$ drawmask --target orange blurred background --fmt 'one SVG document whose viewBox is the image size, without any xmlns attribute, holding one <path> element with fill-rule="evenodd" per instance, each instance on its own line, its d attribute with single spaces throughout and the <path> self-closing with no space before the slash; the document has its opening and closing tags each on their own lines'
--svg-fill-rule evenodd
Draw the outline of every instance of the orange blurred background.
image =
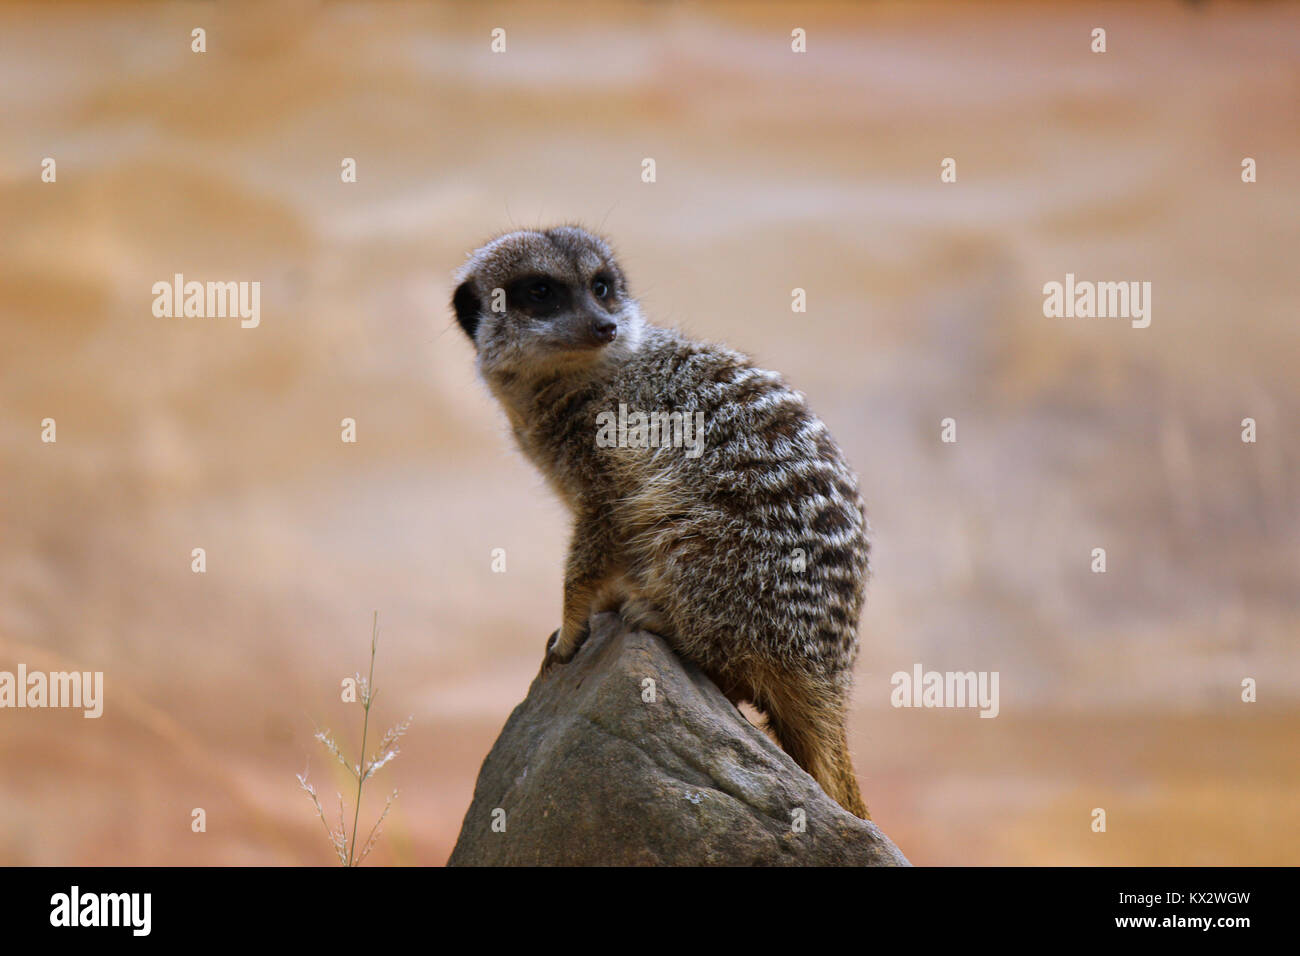
<svg viewBox="0 0 1300 956">
<path fill-rule="evenodd" d="M 291 5 L 19 5 L 0 7 L 0 669 L 103 670 L 107 703 L 99 721 L 74 711 L 0 710 L 0 862 L 8 864 L 329 864 L 334 858 L 294 775 L 308 766 L 328 810 L 343 783 L 311 734 L 328 726 L 354 755 L 360 712 L 339 700 L 339 680 L 367 666 L 372 611 L 381 621 L 374 725 L 415 717 L 401 755 L 369 784 L 363 827 L 393 786 L 401 790 L 372 863 L 442 864 L 453 846 L 481 760 L 532 677 L 558 615 L 567 518 L 509 439 L 448 308 L 451 273 L 479 240 L 506 228 L 579 220 L 612 236 L 649 318 L 746 350 L 805 391 L 860 472 L 876 541 L 850 740 L 875 820 L 917 864 L 1300 864 L 1300 661 L 1297 256 L 1300 252 L 1300 9 L 1285 5 L 642 5 Z M 924 668 L 1000 672 L 1001 715 L 890 707 L 891 673 Z M 1065 277 L 1153 282 L 1152 322 L 1044 318 L 1042 285 Z M 153 317 L 151 286 L 180 272 L 190 279 L 262 282 L 261 321 Z M 957 419 L 958 443 L 938 441 L 944 417 Z M 957 159 L 958 182 L 939 182 L 942 158 Z M 791 314 L 792 288 L 807 289 L 808 313 Z M 1108 573 L 1090 572 L 1092 548 L 1107 549 Z M 1259 702 L 1240 701 L 1244 677 L 1259 680 Z M 1089 51 L 1095 26 L 1108 30 L 1108 53 Z M 358 443 L 340 442 L 342 418 L 357 420 Z M 1242 418 L 1257 419 L 1258 443 L 1240 441 Z M 807 54 L 790 52 L 792 28 L 807 30 Z M 357 183 L 340 182 L 342 158 L 356 158 Z M 1240 181 L 1245 156 L 1258 160 L 1258 183 Z M 642 158 L 656 159 L 658 182 L 640 182 Z M 507 52 L 489 51 L 492 28 L 506 29 Z M 57 159 L 57 182 L 40 181 L 42 158 Z M 1094 807 L 1107 809 L 1107 833 L 1090 831 Z M 491 549 L 506 549 L 507 573 L 492 573 Z M 191 53 L 192 28 L 205 28 L 207 52 Z M 57 444 L 40 441 L 45 417 L 57 420 Z M 206 549 L 207 573 L 191 573 L 194 547 Z M 207 832 L 190 832 L 194 807 L 207 811 Z"/>
</svg>

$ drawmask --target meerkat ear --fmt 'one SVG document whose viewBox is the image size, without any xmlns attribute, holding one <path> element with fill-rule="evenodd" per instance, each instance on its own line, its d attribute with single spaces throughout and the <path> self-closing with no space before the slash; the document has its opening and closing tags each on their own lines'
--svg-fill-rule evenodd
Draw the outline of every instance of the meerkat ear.
<svg viewBox="0 0 1300 956">
<path fill-rule="evenodd" d="M 479 323 L 481 303 L 471 281 L 467 280 L 459 285 L 453 296 L 452 303 L 459 324 L 472 341 Z"/>
</svg>

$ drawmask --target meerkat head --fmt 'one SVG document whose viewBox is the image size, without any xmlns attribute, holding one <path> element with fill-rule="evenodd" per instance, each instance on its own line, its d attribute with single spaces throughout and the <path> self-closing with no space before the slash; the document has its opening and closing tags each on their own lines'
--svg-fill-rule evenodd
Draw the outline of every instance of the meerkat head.
<svg viewBox="0 0 1300 956">
<path fill-rule="evenodd" d="M 604 240 L 580 228 L 567 226 L 540 231 L 517 231 L 500 236 L 473 252 L 458 274 L 452 305 L 458 323 L 475 344 L 480 371 L 488 378 L 530 378 L 547 372 L 599 367 L 625 359 L 639 345 L 644 322 L 610 246 Z"/>
</svg>

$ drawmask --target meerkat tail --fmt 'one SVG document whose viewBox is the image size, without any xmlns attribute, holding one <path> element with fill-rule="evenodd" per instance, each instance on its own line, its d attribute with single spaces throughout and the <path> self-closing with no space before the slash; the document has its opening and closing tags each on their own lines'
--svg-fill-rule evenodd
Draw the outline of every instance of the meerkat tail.
<svg viewBox="0 0 1300 956">
<path fill-rule="evenodd" d="M 862 819 L 870 820 L 870 813 L 861 792 L 848 749 L 843 729 L 841 729 L 837 747 L 832 754 L 833 771 L 828 781 L 820 781 L 829 795 L 847 811 Z"/>
<path fill-rule="evenodd" d="M 762 706 L 772 730 L 784 750 L 821 785 L 824 791 L 847 811 L 863 819 L 871 819 L 859 787 L 847 746 L 843 703 L 820 696 L 816 688 L 800 687 L 796 682 L 767 687 Z"/>
</svg>

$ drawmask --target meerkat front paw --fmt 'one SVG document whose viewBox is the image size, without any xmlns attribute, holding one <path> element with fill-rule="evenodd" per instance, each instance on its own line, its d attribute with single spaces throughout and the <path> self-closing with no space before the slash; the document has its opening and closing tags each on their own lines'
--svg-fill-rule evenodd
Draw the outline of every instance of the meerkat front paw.
<svg viewBox="0 0 1300 956">
<path fill-rule="evenodd" d="M 542 673 L 546 672 L 559 662 L 554 655 L 553 650 L 557 643 L 560 632 L 558 627 L 549 637 L 546 643 L 544 658 L 540 669 Z"/>
<path fill-rule="evenodd" d="M 546 646 L 546 651 L 541 669 L 543 674 L 556 665 L 568 662 L 582 645 L 590 634 L 589 624 L 585 624 L 575 636 L 571 637 L 566 636 L 562 627 L 553 632 L 548 639 Z"/>
</svg>

